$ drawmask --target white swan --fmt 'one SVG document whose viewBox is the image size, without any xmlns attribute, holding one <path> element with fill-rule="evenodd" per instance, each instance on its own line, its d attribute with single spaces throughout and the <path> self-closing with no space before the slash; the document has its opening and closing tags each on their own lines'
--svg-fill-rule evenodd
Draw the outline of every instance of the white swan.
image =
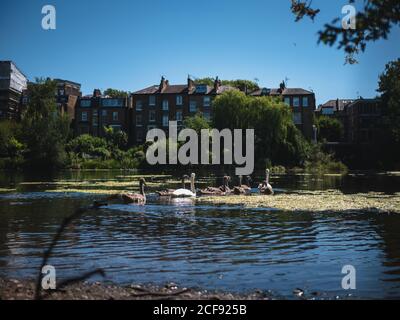
<svg viewBox="0 0 400 320">
<path fill-rule="evenodd" d="M 178 189 L 172 192 L 171 198 L 181 198 L 196 197 L 195 184 L 195 175 L 193 172 L 191 175 L 191 179 L 190 183 L 191 187 L 191 190 L 185 189 Z"/>
<path fill-rule="evenodd" d="M 270 170 L 268 169 L 266 169 L 266 180 L 261 183 L 258 188 L 260 191 L 260 193 L 268 195 L 274 195 L 274 191 L 272 187 L 269 182 Z"/>
</svg>

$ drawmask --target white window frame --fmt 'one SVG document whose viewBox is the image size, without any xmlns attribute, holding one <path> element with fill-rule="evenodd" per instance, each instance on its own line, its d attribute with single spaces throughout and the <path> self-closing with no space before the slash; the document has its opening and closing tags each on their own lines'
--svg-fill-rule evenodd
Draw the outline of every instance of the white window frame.
<svg viewBox="0 0 400 320">
<path fill-rule="evenodd" d="M 81 121 L 87 122 L 88 120 L 88 113 L 87 111 L 83 111 L 81 114 Z"/>
<path fill-rule="evenodd" d="M 300 107 L 300 97 L 293 97 L 293 107 Z M 296 102 L 297 100 L 297 104 Z"/>
<path fill-rule="evenodd" d="M 195 100 L 190 100 L 189 107 L 189 112 L 197 112 L 197 101 Z M 194 104 L 194 109 L 193 107 Z"/>
<path fill-rule="evenodd" d="M 178 106 L 182 106 L 183 104 L 183 96 L 181 95 L 177 95 L 176 98 L 176 105 Z"/>
<path fill-rule="evenodd" d="M 149 110 L 149 122 L 155 122 L 156 120 L 156 114 L 154 110 Z M 152 119 L 151 115 L 154 115 L 154 118 Z"/>
<path fill-rule="evenodd" d="M 169 123 L 169 116 L 167 115 L 163 115 L 162 120 L 162 124 L 164 127 L 168 127 Z"/>
<path fill-rule="evenodd" d="M 164 111 L 168 111 L 169 109 L 169 101 L 165 99 L 165 100 L 162 101 L 162 110 Z"/>
<path fill-rule="evenodd" d="M 143 105 L 142 100 L 137 100 L 135 105 L 136 107 L 136 111 L 142 111 Z"/>
</svg>

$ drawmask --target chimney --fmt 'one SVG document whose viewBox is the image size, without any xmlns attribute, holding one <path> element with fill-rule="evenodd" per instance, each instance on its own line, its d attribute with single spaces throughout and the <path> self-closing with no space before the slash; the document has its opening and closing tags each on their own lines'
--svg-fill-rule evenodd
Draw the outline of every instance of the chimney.
<svg viewBox="0 0 400 320">
<path fill-rule="evenodd" d="M 189 92 L 193 90 L 195 88 L 195 84 L 193 80 L 190 77 L 190 75 L 188 75 L 187 82 L 188 86 L 188 90 Z"/>
<path fill-rule="evenodd" d="M 161 93 L 167 88 L 169 84 L 168 80 L 166 80 L 164 76 L 162 76 L 160 84 L 159 90 Z"/>
<path fill-rule="evenodd" d="M 102 94 L 100 89 L 94 89 L 93 94 L 93 96 L 94 98 L 101 97 Z"/>
<path fill-rule="evenodd" d="M 339 100 L 337 97 L 336 104 L 336 110 L 339 111 Z"/>
<path fill-rule="evenodd" d="M 219 80 L 218 76 L 217 76 L 214 82 L 214 91 L 215 89 L 216 93 L 221 85 L 221 80 Z"/>
<path fill-rule="evenodd" d="M 283 93 L 283 92 L 286 88 L 285 80 L 284 82 L 283 80 L 280 84 L 280 92 Z"/>
</svg>

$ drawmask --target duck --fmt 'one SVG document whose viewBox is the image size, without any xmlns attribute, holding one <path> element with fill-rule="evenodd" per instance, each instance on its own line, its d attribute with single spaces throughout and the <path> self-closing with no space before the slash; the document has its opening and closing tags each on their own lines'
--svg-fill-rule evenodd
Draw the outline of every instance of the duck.
<svg viewBox="0 0 400 320">
<path fill-rule="evenodd" d="M 180 189 L 168 189 L 166 190 L 160 191 L 155 191 L 157 192 L 155 193 L 161 197 L 171 197 L 175 191 Z M 186 179 L 189 179 L 189 176 L 185 175 L 183 175 L 182 178 L 182 189 L 186 189 L 186 185 L 185 182 Z"/>
<path fill-rule="evenodd" d="M 246 180 L 247 184 L 243 184 L 242 185 L 243 176 L 240 175 L 239 178 L 239 185 L 234 187 L 233 189 L 233 193 L 236 195 L 240 195 L 247 194 L 251 192 L 251 188 L 248 184 L 250 184 L 250 177 L 248 176 L 247 175 Z"/>
<path fill-rule="evenodd" d="M 228 176 L 224 176 L 223 179 L 223 185 L 219 187 L 208 187 L 199 191 L 201 195 L 214 196 L 222 196 L 227 195 L 231 193 L 228 183 L 230 179 L 230 177 Z"/>
<path fill-rule="evenodd" d="M 274 193 L 274 191 L 272 187 L 269 182 L 270 170 L 268 169 L 266 169 L 266 180 L 261 183 L 258 187 L 259 190 L 261 194 L 269 195 L 273 195 Z"/>
<path fill-rule="evenodd" d="M 192 173 L 190 177 L 190 190 L 186 189 L 185 187 L 180 189 L 174 190 L 171 195 L 172 198 L 185 198 L 196 197 L 195 182 L 195 173 Z"/>
<path fill-rule="evenodd" d="M 140 178 L 139 181 L 139 188 L 140 192 L 138 193 L 124 193 L 116 194 L 111 196 L 106 200 L 116 200 L 114 199 L 122 200 L 124 204 L 132 204 L 145 205 L 146 203 L 146 196 L 144 188 L 146 186 L 146 182 L 144 178 Z"/>
</svg>

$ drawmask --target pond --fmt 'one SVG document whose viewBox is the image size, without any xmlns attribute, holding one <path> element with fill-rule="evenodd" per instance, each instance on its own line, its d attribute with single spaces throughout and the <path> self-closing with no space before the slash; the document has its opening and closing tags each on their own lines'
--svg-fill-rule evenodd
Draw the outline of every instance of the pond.
<svg viewBox="0 0 400 320">
<path fill-rule="evenodd" d="M 182 286 L 243 293 L 259 289 L 268 291 L 278 298 L 295 298 L 292 290 L 299 288 L 318 298 L 400 298 L 400 215 L 392 213 L 375 213 L 358 211 L 332 212 L 287 212 L 263 208 L 246 208 L 239 206 L 201 204 L 188 201 L 160 201 L 157 197 L 150 195 L 146 206 L 121 205 L 113 204 L 96 211 L 89 211 L 67 228 L 49 263 L 56 267 L 58 279 L 74 276 L 102 267 L 106 273 L 105 278 L 93 278 L 123 285 L 135 283 L 163 284 L 170 281 Z M 44 178 L 42 174 L 27 175 L 4 173 L 0 175 L 0 277 L 30 279 L 35 277 L 43 254 L 62 220 L 76 209 L 102 197 L 101 195 L 75 192 L 48 192 L 66 183 L 71 188 L 82 187 L 82 182 L 93 184 L 100 181 L 126 182 L 131 180 L 132 173 L 105 171 L 101 172 L 66 172 Z M 314 190 L 337 189 L 345 193 L 373 191 L 391 194 L 399 191 L 400 178 L 397 174 L 385 175 L 354 174 L 345 176 L 272 175 L 272 184 L 280 193 L 288 193 L 299 190 Z M 356 268 L 356 290 L 346 291 L 342 289 L 342 267 L 350 264 Z M 154 177 L 151 181 L 167 182 L 171 177 Z M 202 177 L 202 183 L 211 183 L 214 179 Z M 151 193 L 158 188 L 155 184 L 149 188 Z"/>
</svg>

